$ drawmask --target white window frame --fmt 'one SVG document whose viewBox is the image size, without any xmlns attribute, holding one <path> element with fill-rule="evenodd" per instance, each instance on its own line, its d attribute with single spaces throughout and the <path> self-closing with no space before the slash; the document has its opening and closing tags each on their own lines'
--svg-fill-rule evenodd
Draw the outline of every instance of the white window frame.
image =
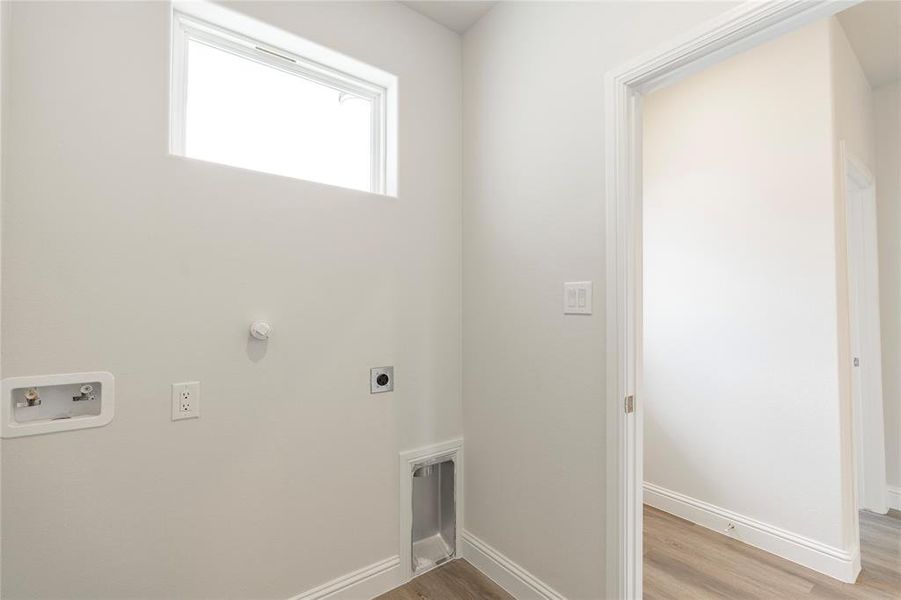
<svg viewBox="0 0 901 600">
<path fill-rule="evenodd" d="M 256 62 L 369 101 L 371 105 L 370 193 L 396 196 L 396 101 L 397 79 L 392 75 L 289 33 L 214 4 L 203 2 L 174 2 L 172 6 L 170 129 L 170 154 L 186 158 L 185 137 L 187 110 L 187 47 L 191 40 Z"/>
</svg>

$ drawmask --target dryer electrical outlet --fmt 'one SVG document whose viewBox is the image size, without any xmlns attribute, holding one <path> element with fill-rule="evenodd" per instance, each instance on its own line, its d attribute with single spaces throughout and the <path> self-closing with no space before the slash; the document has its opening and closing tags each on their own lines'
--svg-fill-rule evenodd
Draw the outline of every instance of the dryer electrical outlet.
<svg viewBox="0 0 901 600">
<path fill-rule="evenodd" d="M 393 391 L 394 387 L 394 370 L 393 366 L 380 367 L 372 368 L 370 372 L 370 392 L 373 394 Z"/>
<path fill-rule="evenodd" d="M 172 385 L 172 421 L 176 420 L 192 418 L 199 418 L 200 414 L 200 382 L 194 382 L 176 383 Z"/>
</svg>

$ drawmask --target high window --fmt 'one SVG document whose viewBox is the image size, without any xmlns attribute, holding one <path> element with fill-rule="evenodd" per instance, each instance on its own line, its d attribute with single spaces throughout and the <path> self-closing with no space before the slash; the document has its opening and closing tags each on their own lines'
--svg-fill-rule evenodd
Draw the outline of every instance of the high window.
<svg viewBox="0 0 901 600">
<path fill-rule="evenodd" d="M 393 94 L 393 78 L 371 67 L 287 33 L 228 11 L 222 17 L 278 40 L 264 41 L 183 12 L 176 7 L 173 13 L 172 119 L 171 152 L 176 155 L 375 193 L 391 193 L 388 150 L 389 88 Z M 381 82 L 361 77 L 359 72 L 373 76 Z M 351 67 L 359 73 L 349 72 L 337 66 Z"/>
</svg>

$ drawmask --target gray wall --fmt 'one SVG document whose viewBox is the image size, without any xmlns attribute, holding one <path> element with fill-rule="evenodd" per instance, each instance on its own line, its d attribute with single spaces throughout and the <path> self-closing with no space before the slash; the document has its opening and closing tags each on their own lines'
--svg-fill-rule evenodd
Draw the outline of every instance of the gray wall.
<svg viewBox="0 0 901 600">
<path fill-rule="evenodd" d="M 168 156 L 169 11 L 167 3 L 16 3 L 12 5 L 3 129 L 3 376 L 109 369 L 117 378 L 117 416 L 104 428 L 6 440 L 2 444 L 3 598 L 287 598 L 326 581 L 397 554 L 397 451 L 461 435 L 461 335 L 460 274 L 461 48 L 458 36 L 396 3 L 247 3 L 235 8 L 398 75 L 400 84 L 400 198 L 394 199 Z M 195 379 L 203 382 L 200 420 L 170 422 L 170 383 Z M 264 357 L 247 349 L 247 325 L 258 316 L 272 320 L 275 330 Z M 376 396 L 368 394 L 368 368 L 387 364 L 396 365 L 397 391 Z"/>
<path fill-rule="evenodd" d="M 887 484 L 895 489 L 894 502 L 901 503 L 901 371 L 898 366 L 901 362 L 901 84 L 896 82 L 873 90 L 876 120 L 876 176 L 880 272 L 880 306 L 882 333 L 883 389 L 885 414 Z M 901 509 L 900 503 L 893 508 Z"/>
<path fill-rule="evenodd" d="M 609 3 L 501 3 L 464 36 L 464 427 L 466 434 L 466 529 L 568 597 L 586 599 L 604 597 L 605 433 L 604 258 L 604 72 L 731 7 L 722 3 Z M 594 280 L 594 315 L 587 317 L 562 315 L 562 282 Z"/>
</svg>

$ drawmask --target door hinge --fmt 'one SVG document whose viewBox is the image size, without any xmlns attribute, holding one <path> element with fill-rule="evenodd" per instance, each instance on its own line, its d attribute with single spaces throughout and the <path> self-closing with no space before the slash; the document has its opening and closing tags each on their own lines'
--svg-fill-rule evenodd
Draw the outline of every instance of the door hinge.
<svg viewBox="0 0 901 600">
<path fill-rule="evenodd" d="M 628 395 L 625 399 L 624 405 L 625 413 L 629 414 L 634 412 L 634 395 Z"/>
</svg>

